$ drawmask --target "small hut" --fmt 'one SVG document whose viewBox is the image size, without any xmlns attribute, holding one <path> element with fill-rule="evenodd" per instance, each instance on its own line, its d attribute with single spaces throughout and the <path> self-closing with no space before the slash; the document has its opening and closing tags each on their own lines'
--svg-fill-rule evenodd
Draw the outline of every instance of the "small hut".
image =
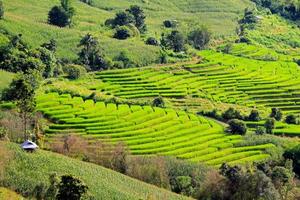
<svg viewBox="0 0 300 200">
<path fill-rule="evenodd" d="M 29 140 L 26 140 L 21 146 L 23 150 L 30 152 L 32 152 L 38 148 L 38 145 L 33 142 Z"/>
</svg>

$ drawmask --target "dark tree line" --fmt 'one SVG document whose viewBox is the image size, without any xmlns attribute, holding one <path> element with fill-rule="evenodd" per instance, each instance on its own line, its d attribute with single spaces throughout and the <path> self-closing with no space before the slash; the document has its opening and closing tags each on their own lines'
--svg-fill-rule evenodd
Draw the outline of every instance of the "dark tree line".
<svg viewBox="0 0 300 200">
<path fill-rule="evenodd" d="M 296 1 L 277 0 L 253 0 L 251 1 L 255 2 L 258 6 L 270 9 L 271 12 L 275 14 L 279 14 L 284 17 L 288 19 L 293 20 L 295 21 L 300 19 L 300 2 L 296 0 Z"/>
</svg>

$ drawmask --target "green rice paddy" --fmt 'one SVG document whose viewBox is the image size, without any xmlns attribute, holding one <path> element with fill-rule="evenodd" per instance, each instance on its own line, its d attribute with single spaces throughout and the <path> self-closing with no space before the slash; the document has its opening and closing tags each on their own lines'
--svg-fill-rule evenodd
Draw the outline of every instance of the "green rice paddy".
<svg viewBox="0 0 300 200">
<path fill-rule="evenodd" d="M 234 145 L 244 140 L 241 135 L 228 135 L 224 133 L 224 128 L 214 121 L 198 116 L 181 111 L 176 111 L 172 109 L 165 109 L 157 107 L 121 104 L 117 105 L 112 103 L 96 102 L 89 100 L 84 101 L 81 97 L 72 97 L 68 94 L 60 95 L 56 93 L 49 93 L 41 95 L 37 98 L 37 109 L 54 122 L 47 131 L 48 134 L 53 134 L 76 133 L 93 140 L 99 140 L 111 143 L 124 142 L 129 148 L 131 153 L 135 155 L 169 155 L 197 162 L 203 162 L 209 165 L 218 166 L 224 162 L 233 163 L 244 163 L 266 159 L 270 156 L 263 151 L 274 146 L 271 144 L 267 144 L 254 146 L 238 147 Z"/>
</svg>

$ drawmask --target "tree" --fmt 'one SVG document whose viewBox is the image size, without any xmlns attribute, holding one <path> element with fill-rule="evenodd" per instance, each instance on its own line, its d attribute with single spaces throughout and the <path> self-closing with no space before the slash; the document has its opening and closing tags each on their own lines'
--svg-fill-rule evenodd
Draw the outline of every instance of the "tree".
<svg viewBox="0 0 300 200">
<path fill-rule="evenodd" d="M 130 13 L 123 11 L 119 12 L 118 12 L 115 17 L 113 21 L 113 27 L 120 26 L 125 26 L 131 23 L 134 23 L 134 16 Z"/>
<path fill-rule="evenodd" d="M 36 69 L 42 72 L 44 72 L 43 71 L 45 67 L 44 65 L 39 58 L 39 54 L 35 50 L 29 49 L 27 45 L 23 42 L 21 33 L 11 38 L 9 43 L 4 48 L 0 50 L 0 68 L 11 72 L 16 72 L 14 73 L 20 72 L 27 73 L 27 71 L 32 69 Z"/>
<path fill-rule="evenodd" d="M 124 40 L 132 36 L 131 30 L 128 27 L 124 26 L 120 26 L 122 27 L 117 27 L 113 37 L 120 40 Z"/>
<path fill-rule="evenodd" d="M 277 119 L 275 120 L 280 121 L 282 118 L 282 114 L 281 110 L 276 108 L 272 108 L 272 110 L 270 116 L 272 118 Z"/>
<path fill-rule="evenodd" d="M 86 69 L 83 67 L 79 65 L 69 65 L 67 68 L 67 70 L 68 78 L 73 80 L 78 79 L 86 74 Z"/>
<path fill-rule="evenodd" d="M 258 121 L 262 118 L 260 118 L 258 110 L 251 110 L 251 112 L 248 117 L 248 120 L 251 121 Z"/>
<path fill-rule="evenodd" d="M 231 107 L 225 111 L 222 115 L 222 117 L 225 121 L 233 119 L 243 119 L 243 118 L 239 111 L 234 109 L 234 108 Z"/>
<path fill-rule="evenodd" d="M 232 120 L 231 120 L 228 122 L 230 127 L 229 128 L 231 133 L 236 134 L 245 135 L 247 131 L 247 128 L 244 122 L 240 120 L 234 119 Z"/>
<path fill-rule="evenodd" d="M 79 200 L 87 193 L 88 187 L 79 179 L 70 175 L 63 175 L 61 178 L 61 180 L 58 186 L 58 193 L 56 197 L 57 200 L 67 200 L 65 199 L 74 200 Z"/>
<path fill-rule="evenodd" d="M 287 116 L 285 120 L 286 123 L 289 124 L 297 124 L 297 119 L 295 115 L 291 114 L 287 115 Z"/>
<path fill-rule="evenodd" d="M 146 32 L 147 28 L 145 22 L 146 17 L 143 10 L 138 6 L 136 5 L 132 5 L 129 9 L 125 10 L 129 13 L 134 17 L 134 24 L 138 29 L 141 33 L 142 33 Z"/>
<path fill-rule="evenodd" d="M 283 156 L 285 159 L 289 159 L 293 161 L 293 169 L 295 173 L 299 176 L 300 174 L 300 145 L 296 145 L 295 147 L 287 149 L 284 153 Z"/>
<path fill-rule="evenodd" d="M 211 37 L 211 33 L 209 31 L 207 27 L 202 27 L 194 30 L 189 33 L 188 38 L 189 41 L 193 47 L 199 50 L 204 49 L 209 42 Z"/>
<path fill-rule="evenodd" d="M 46 79 L 47 78 L 53 77 L 55 68 L 59 67 L 58 66 L 58 62 L 53 52 L 45 48 L 41 47 L 37 49 L 39 52 L 39 56 L 38 56 L 41 61 L 42 61 L 45 66 L 43 73 L 43 75 Z"/>
<path fill-rule="evenodd" d="M 5 93 L 5 98 L 16 102 L 17 108 L 23 123 L 24 139 L 28 139 L 28 128 L 29 122 L 35 110 L 35 102 L 34 100 L 35 96 L 35 92 L 39 86 L 41 79 L 41 75 L 39 71 L 35 70 L 31 70 L 26 74 L 18 74 L 17 78 L 12 81 L 9 88 Z"/>
<path fill-rule="evenodd" d="M 263 135 L 265 133 L 265 129 L 263 127 L 259 126 L 258 126 L 255 131 L 255 134 L 258 135 Z"/>
<path fill-rule="evenodd" d="M 165 103 L 162 97 L 158 97 L 154 99 L 152 105 L 156 107 L 163 107 L 161 108 L 165 107 Z"/>
<path fill-rule="evenodd" d="M 78 47 L 82 47 L 82 48 L 78 55 L 79 57 L 78 62 L 81 64 L 85 65 L 86 67 L 87 68 L 91 70 L 96 71 L 103 69 L 107 69 L 107 63 L 106 63 L 104 54 L 101 51 L 99 47 L 99 43 L 98 43 L 97 39 L 90 34 L 86 34 L 81 40 L 78 46 Z"/>
<path fill-rule="evenodd" d="M 244 15 L 243 19 L 242 19 L 238 22 L 241 24 L 253 24 L 257 22 L 257 19 L 254 13 L 254 11 L 247 8 L 244 11 Z"/>
<path fill-rule="evenodd" d="M 72 23 L 72 19 L 75 14 L 75 10 L 71 5 L 70 0 L 61 0 L 61 6 L 55 6 L 49 11 L 48 16 L 48 23 L 54 25 L 61 27 L 70 26 Z"/>
<path fill-rule="evenodd" d="M 148 37 L 145 43 L 148 45 L 158 46 L 159 44 L 160 43 L 156 40 L 157 39 L 153 37 L 149 37 L 149 39 Z"/>
<path fill-rule="evenodd" d="M 45 48 L 54 53 L 56 52 L 57 48 L 57 41 L 54 39 L 52 39 L 48 42 L 50 43 L 44 43 L 40 46 L 44 48 Z"/>
<path fill-rule="evenodd" d="M 0 19 L 3 19 L 4 17 L 4 6 L 2 1 L 0 1 Z"/>
<path fill-rule="evenodd" d="M 121 51 L 119 55 L 114 58 L 116 59 L 113 59 L 121 63 L 123 69 L 124 68 L 128 68 L 133 66 L 133 63 L 130 57 L 128 52 L 126 51 Z"/>
<path fill-rule="evenodd" d="M 273 133 L 273 129 L 275 128 L 275 119 L 273 118 L 268 118 L 265 123 L 264 126 L 266 130 L 266 133 L 271 134 Z"/>
<path fill-rule="evenodd" d="M 176 30 L 173 30 L 171 33 L 166 36 L 166 38 L 162 38 L 162 45 L 165 45 L 167 48 L 172 49 L 176 52 L 179 52 L 184 50 L 185 40 L 183 34 Z"/>
</svg>

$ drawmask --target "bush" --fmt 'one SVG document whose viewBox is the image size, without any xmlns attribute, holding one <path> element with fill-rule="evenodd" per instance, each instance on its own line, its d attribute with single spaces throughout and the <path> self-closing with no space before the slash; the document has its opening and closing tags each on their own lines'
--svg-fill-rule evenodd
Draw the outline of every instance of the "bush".
<svg viewBox="0 0 300 200">
<path fill-rule="evenodd" d="M 271 118 L 277 119 L 275 120 L 280 121 L 282 119 L 282 115 L 283 115 L 280 109 L 274 108 L 273 107 L 270 115 Z"/>
<path fill-rule="evenodd" d="M 285 120 L 286 123 L 289 124 L 297 124 L 297 119 L 295 115 L 291 114 L 287 116 Z"/>
<path fill-rule="evenodd" d="M 167 48 L 170 49 L 174 50 L 176 52 L 184 51 L 185 49 L 184 44 L 185 46 L 185 39 L 183 34 L 176 30 L 173 30 L 171 33 L 166 36 L 163 35 L 162 38 L 161 44 Z"/>
<path fill-rule="evenodd" d="M 163 23 L 166 28 L 173 28 L 177 27 L 178 22 L 175 20 L 165 20 Z"/>
<path fill-rule="evenodd" d="M 285 151 L 283 155 L 285 159 L 291 159 L 293 161 L 293 165 L 294 171 L 299 177 L 300 173 L 300 145 L 298 145 L 294 147 Z"/>
<path fill-rule="evenodd" d="M 152 105 L 156 107 L 160 107 L 164 108 L 165 107 L 165 103 L 162 97 L 158 97 L 154 99 Z"/>
<path fill-rule="evenodd" d="M 247 129 L 246 125 L 243 121 L 235 119 L 231 120 L 228 123 L 230 127 L 229 128 L 230 132 L 233 134 L 245 135 L 247 131 Z"/>
<path fill-rule="evenodd" d="M 116 32 L 115 32 L 113 37 L 117 39 L 124 40 L 131 37 L 134 34 L 132 34 L 130 29 L 126 26 L 120 26 L 122 27 L 117 27 Z"/>
<path fill-rule="evenodd" d="M 232 108 L 227 109 L 222 115 L 222 118 L 226 121 L 233 119 L 238 119 L 243 120 L 243 118 L 239 111 L 234 109 L 235 108 L 230 107 Z"/>
<path fill-rule="evenodd" d="M 71 79 L 78 79 L 86 74 L 86 69 L 83 67 L 79 65 L 68 65 L 66 71 L 67 69 L 68 78 Z"/>
<path fill-rule="evenodd" d="M 153 37 L 149 37 L 146 41 L 145 43 L 148 45 L 158 46 L 159 44 L 158 40 L 155 40 L 157 39 Z"/>
<path fill-rule="evenodd" d="M 273 118 L 268 118 L 265 123 L 264 126 L 266 130 L 266 133 L 271 134 L 273 133 L 273 129 L 275 128 L 275 119 Z"/>
<path fill-rule="evenodd" d="M 265 133 L 265 129 L 263 127 L 259 126 L 258 126 L 255 131 L 255 134 L 258 135 L 263 135 Z"/>
<path fill-rule="evenodd" d="M 188 39 L 190 43 L 194 48 L 199 50 L 204 49 L 209 42 L 211 37 L 211 34 L 209 30 L 205 27 L 200 27 L 202 28 L 198 28 L 189 33 L 188 38 Z"/>
<path fill-rule="evenodd" d="M 251 121 L 260 121 L 261 118 L 260 118 L 258 110 L 252 110 L 248 117 L 248 120 Z"/>
<path fill-rule="evenodd" d="M 114 58 L 115 64 L 115 68 L 128 68 L 133 66 L 133 62 L 130 57 L 128 52 L 126 51 L 121 51 L 119 55 L 118 56 Z"/>
<path fill-rule="evenodd" d="M 58 186 L 58 193 L 56 197 L 57 200 L 64 200 L 68 199 L 73 200 L 80 200 L 86 193 L 88 189 L 88 188 L 80 179 L 76 178 L 71 175 L 64 175 L 61 177 L 61 181 Z"/>
</svg>

